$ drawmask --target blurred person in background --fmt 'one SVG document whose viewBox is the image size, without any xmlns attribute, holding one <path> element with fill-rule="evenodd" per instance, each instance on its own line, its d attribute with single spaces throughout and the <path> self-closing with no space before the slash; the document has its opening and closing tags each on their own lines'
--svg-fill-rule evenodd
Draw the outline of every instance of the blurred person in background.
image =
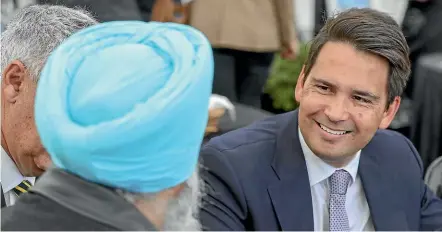
<svg viewBox="0 0 442 232">
<path fill-rule="evenodd" d="M 314 32 L 315 36 L 323 26 L 327 18 L 332 16 L 338 13 L 351 8 L 369 8 L 383 12 L 389 14 L 400 26 L 403 21 L 408 4 L 408 0 L 396 0 L 392 1 L 378 0 L 315 0 L 314 3 L 314 22 L 315 20 Z M 295 5 L 301 4 L 302 0 L 295 0 L 298 4 Z M 305 11 L 311 11 L 311 9 L 304 8 Z"/>
<path fill-rule="evenodd" d="M 385 13 L 366 8 L 358 9 L 352 8 L 329 19 L 311 43 L 309 54 L 295 87 L 295 98 L 300 103 L 297 110 L 265 119 L 250 126 L 214 138 L 203 147 L 201 157 L 204 169 L 200 174 L 207 188 L 200 213 L 203 227 L 216 231 L 228 230 L 241 231 L 257 230 L 316 231 L 436 231 L 442 229 L 442 201 L 426 185 L 422 177 L 424 170 L 420 156 L 411 142 L 401 134 L 387 129 L 398 110 L 410 72 L 409 49 L 399 26 L 393 18 Z"/>
<path fill-rule="evenodd" d="M 14 16 L 17 11 L 25 7 L 36 3 L 36 0 L 2 0 L 1 3 L 1 31 L 3 32 L 10 19 Z"/>
<path fill-rule="evenodd" d="M 198 156 L 208 118 L 208 110 L 213 78 L 213 56 L 209 41 L 202 33 L 189 26 L 154 22 L 121 21 L 104 23 L 91 27 L 73 35 L 56 49 L 49 58 L 43 71 L 38 86 L 35 104 L 35 117 L 37 128 L 43 144 L 53 160 L 54 168 L 47 171 L 27 194 L 23 195 L 15 205 L 1 210 L 2 230 L 90 230 L 152 231 L 157 230 L 200 230 L 197 212 L 201 192 L 198 179 Z"/>
<path fill-rule="evenodd" d="M 438 23 L 442 21 L 442 1 L 438 0 L 410 0 L 403 26 L 404 34 L 406 35 L 407 41 L 410 47 L 410 58 L 412 65 L 412 70 L 411 81 L 406 90 L 406 94 L 413 99 L 413 90 L 415 75 L 415 71 L 418 63 L 418 59 L 423 55 L 431 53 L 442 53 L 442 26 Z"/>
<path fill-rule="evenodd" d="M 92 14 L 98 21 L 103 22 L 123 20 L 140 20 L 142 19 L 140 10 L 136 0 L 38 0 L 38 4 L 44 4 L 61 5 L 72 8 L 82 8 L 92 13 Z"/>
<path fill-rule="evenodd" d="M 60 6 L 35 5 L 20 10 L 11 20 L 1 36 L 1 63 L 2 77 L 1 81 L 2 93 L 1 98 L 2 102 L 1 109 L 2 114 L 1 127 L 1 143 L 2 147 L 1 160 L 2 207 L 13 205 L 18 196 L 27 190 L 35 181 L 34 177 L 42 174 L 51 164 L 49 157 L 41 143 L 37 132 L 34 120 L 34 97 L 41 71 L 50 53 L 65 39 L 77 31 L 97 23 L 86 11 L 76 10 Z"/>
<path fill-rule="evenodd" d="M 141 13 L 144 21 L 153 21 L 166 22 L 185 23 L 187 19 L 187 14 L 188 14 L 187 10 L 182 9 L 188 6 L 186 5 L 193 0 L 137 0 L 138 5 L 140 8 Z"/>
<path fill-rule="evenodd" d="M 52 4 L 63 5 L 69 7 L 80 7 L 89 11 L 101 22 L 124 20 L 133 20 L 152 21 L 169 22 L 184 23 L 184 17 L 180 17 L 176 14 L 179 14 L 182 6 L 181 2 L 187 2 L 190 0 L 111 0 L 38 0 L 38 4 Z"/>
<path fill-rule="evenodd" d="M 188 17 L 188 24 L 202 31 L 209 39 L 214 49 L 215 69 L 213 92 L 225 96 L 231 100 L 259 108 L 261 108 L 261 94 L 269 73 L 269 68 L 275 52 L 281 52 L 284 58 L 294 58 L 297 47 L 297 40 L 294 29 L 293 0 L 195 0 L 190 3 L 190 9 Z"/>
</svg>

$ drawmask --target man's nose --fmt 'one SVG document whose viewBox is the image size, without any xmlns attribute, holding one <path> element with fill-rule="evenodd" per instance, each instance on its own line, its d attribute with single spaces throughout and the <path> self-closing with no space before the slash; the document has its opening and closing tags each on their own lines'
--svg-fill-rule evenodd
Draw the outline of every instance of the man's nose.
<svg viewBox="0 0 442 232">
<path fill-rule="evenodd" d="M 335 122 L 339 122 L 344 121 L 349 119 L 348 104 L 351 104 L 346 98 L 342 97 L 335 96 L 334 98 L 330 100 L 324 112 L 327 117 L 328 117 L 330 121 Z"/>
</svg>

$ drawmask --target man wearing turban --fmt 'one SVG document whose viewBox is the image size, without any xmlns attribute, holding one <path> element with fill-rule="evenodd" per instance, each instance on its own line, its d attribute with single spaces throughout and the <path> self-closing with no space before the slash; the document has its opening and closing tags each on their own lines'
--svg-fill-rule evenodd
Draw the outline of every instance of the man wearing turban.
<svg viewBox="0 0 442 232">
<path fill-rule="evenodd" d="M 50 155 L 55 167 L 46 172 L 28 194 L 23 195 L 15 205 L 2 210 L 2 230 L 200 230 L 196 214 L 200 195 L 197 167 L 198 155 L 208 117 L 208 108 L 213 76 L 213 59 L 210 44 L 202 33 L 188 26 L 169 23 L 148 23 L 132 21 L 105 23 L 90 27 L 75 34 L 59 46 L 48 59 L 38 84 L 35 105 L 35 120 L 42 143 Z"/>
</svg>

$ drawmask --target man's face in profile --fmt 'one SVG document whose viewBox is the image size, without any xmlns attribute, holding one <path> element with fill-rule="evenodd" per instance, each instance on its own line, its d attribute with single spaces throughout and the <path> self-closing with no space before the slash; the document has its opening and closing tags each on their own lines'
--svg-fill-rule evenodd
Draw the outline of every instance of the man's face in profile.
<svg viewBox="0 0 442 232">
<path fill-rule="evenodd" d="M 17 60 L 15 60 L 4 69 L 2 75 L 2 146 L 8 153 L 15 163 L 20 172 L 25 176 L 38 176 L 42 174 L 44 170 L 50 166 L 51 162 L 49 157 L 42 145 L 38 135 L 34 119 L 34 100 L 36 91 L 37 83 L 33 81 L 29 73 L 24 64 Z"/>
<path fill-rule="evenodd" d="M 378 128 L 387 128 L 396 113 L 400 101 L 399 97 L 386 109 L 388 95 L 387 90 L 389 67 L 387 60 L 373 54 L 356 50 L 352 45 L 346 43 L 332 42 L 327 42 L 322 48 L 308 76 L 301 75 L 296 88 L 296 100 L 300 102 L 299 119 L 299 126 L 307 144 L 314 153 L 324 160 L 339 166 L 343 165 L 359 150 L 366 146 L 373 136 Z"/>
</svg>

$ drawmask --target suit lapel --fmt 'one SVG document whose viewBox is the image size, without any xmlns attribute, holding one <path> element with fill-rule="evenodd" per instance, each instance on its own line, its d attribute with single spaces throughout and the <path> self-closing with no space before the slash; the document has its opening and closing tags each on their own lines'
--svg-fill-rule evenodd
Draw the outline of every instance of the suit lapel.
<svg viewBox="0 0 442 232">
<path fill-rule="evenodd" d="M 372 141 L 362 150 L 359 168 L 359 172 L 364 190 L 370 210 L 371 217 L 376 231 L 404 231 L 409 230 L 404 212 L 398 209 L 397 197 L 400 192 L 394 190 L 398 189 L 394 187 L 394 180 L 390 179 L 391 177 L 382 174 L 383 167 L 377 158 L 375 157 L 388 156 L 388 154 L 383 154 L 379 149 L 379 147 L 375 148 Z"/>
<path fill-rule="evenodd" d="M 275 155 L 272 163 L 272 167 L 278 177 L 279 181 L 270 185 L 268 190 L 274 209 L 282 230 L 295 231 L 310 231 L 314 230 L 313 217 L 312 200 L 309 181 L 306 164 L 299 140 L 298 133 L 298 111 L 293 111 L 293 117 L 288 116 L 289 120 L 283 125 L 283 128 L 278 136 Z"/>
<path fill-rule="evenodd" d="M 297 172 L 302 175 L 298 178 L 286 179 L 268 187 L 269 194 L 282 231 L 311 231 L 314 229 L 313 222 L 312 202 L 309 181 L 308 183 L 308 175 L 306 178 L 301 172 Z"/>
</svg>

